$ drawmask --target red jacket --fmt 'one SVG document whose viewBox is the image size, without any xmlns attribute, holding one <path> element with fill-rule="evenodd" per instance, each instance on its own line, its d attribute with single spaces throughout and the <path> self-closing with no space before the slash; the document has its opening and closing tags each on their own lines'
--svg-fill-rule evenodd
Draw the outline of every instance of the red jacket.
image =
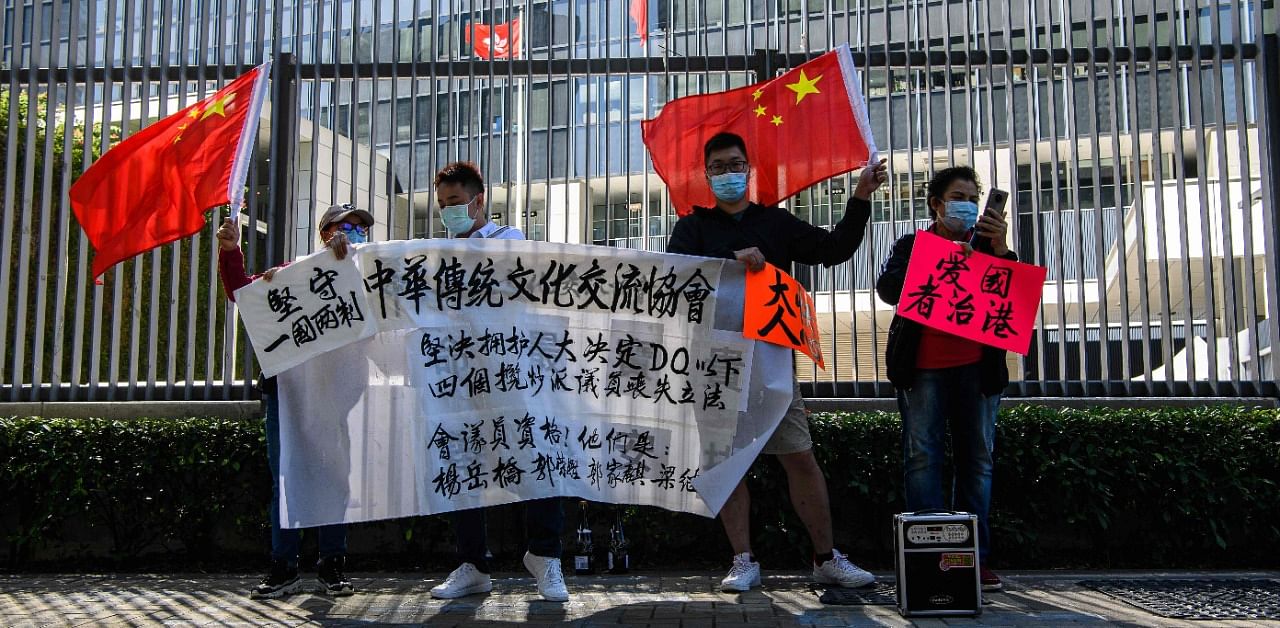
<svg viewBox="0 0 1280 628">
<path fill-rule="evenodd" d="M 225 293 L 229 301 L 235 302 L 234 292 L 262 276 L 261 274 L 251 276 L 246 273 L 242 250 L 238 247 L 231 250 L 219 249 L 218 266 L 218 271 Z M 287 262 L 276 268 L 282 268 L 288 265 Z"/>
</svg>

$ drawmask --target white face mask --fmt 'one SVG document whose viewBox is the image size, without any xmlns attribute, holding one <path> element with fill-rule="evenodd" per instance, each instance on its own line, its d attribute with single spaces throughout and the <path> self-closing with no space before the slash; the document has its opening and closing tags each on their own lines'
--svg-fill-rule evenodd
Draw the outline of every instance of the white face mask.
<svg viewBox="0 0 1280 628">
<path fill-rule="evenodd" d="M 471 217 L 469 212 L 471 201 L 463 204 L 447 206 L 441 209 L 441 217 L 444 225 L 450 234 L 457 235 L 469 231 L 474 224 L 475 220 Z"/>
</svg>

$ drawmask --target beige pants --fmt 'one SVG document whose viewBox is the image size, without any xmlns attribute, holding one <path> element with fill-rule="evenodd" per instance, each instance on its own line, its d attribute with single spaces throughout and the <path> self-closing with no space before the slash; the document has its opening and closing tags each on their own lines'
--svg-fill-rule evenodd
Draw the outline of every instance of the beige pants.
<svg viewBox="0 0 1280 628">
<path fill-rule="evenodd" d="M 798 381 L 794 381 L 793 399 L 781 422 L 770 439 L 763 448 L 762 453 L 766 454 L 779 455 L 797 453 L 812 449 L 813 445 L 809 428 L 808 414 Z"/>
</svg>

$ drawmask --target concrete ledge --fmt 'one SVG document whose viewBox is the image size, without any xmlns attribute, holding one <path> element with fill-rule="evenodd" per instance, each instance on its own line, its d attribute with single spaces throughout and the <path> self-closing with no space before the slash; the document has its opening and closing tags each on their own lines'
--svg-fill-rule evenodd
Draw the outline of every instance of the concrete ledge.
<svg viewBox="0 0 1280 628">
<path fill-rule="evenodd" d="M 255 418 L 263 416 L 261 401 L 128 401 L 106 402 L 30 402 L 0 403 L 0 416 L 29 416 L 55 418 L 101 418 L 119 420 L 142 418 L 180 418 L 203 417 L 232 419 Z"/>
<path fill-rule="evenodd" d="M 263 412 L 260 401 L 130 401 L 108 402 L 18 402 L 0 403 L 0 416 L 31 416 L 55 418 L 104 418 L 108 419 L 213 417 L 238 419 L 261 417 Z M 1061 398 L 1005 398 L 1004 406 L 1035 405 L 1057 408 L 1185 408 L 1211 406 L 1255 407 L 1270 409 L 1280 407 L 1275 398 L 1257 397 L 1209 398 L 1122 397 Z M 879 398 L 812 398 L 805 401 L 809 409 L 816 412 L 863 412 L 874 411 L 897 412 L 895 399 Z"/>
<path fill-rule="evenodd" d="M 1025 397 L 1025 398 L 1004 398 L 1003 406 L 1034 405 L 1055 408 L 1087 409 L 1092 408 L 1188 408 L 1212 406 L 1253 407 L 1274 409 L 1280 406 L 1275 398 L 1265 397 L 1190 397 L 1186 398 L 1164 397 L 1105 397 L 1071 398 Z M 882 411 L 897 412 L 896 400 L 879 398 L 806 398 L 806 406 L 813 411 L 827 412 L 842 411 L 855 412 Z"/>
</svg>

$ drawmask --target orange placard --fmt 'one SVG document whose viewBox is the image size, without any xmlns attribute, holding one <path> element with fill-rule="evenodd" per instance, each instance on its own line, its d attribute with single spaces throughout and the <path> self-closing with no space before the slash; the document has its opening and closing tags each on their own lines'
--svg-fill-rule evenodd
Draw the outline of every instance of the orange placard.
<svg viewBox="0 0 1280 628">
<path fill-rule="evenodd" d="M 801 351 L 810 357 L 821 368 L 825 369 L 821 348 L 814 304 L 812 298 L 794 278 L 767 262 L 763 270 L 747 273 L 744 303 L 744 337 L 760 340 Z"/>
</svg>

